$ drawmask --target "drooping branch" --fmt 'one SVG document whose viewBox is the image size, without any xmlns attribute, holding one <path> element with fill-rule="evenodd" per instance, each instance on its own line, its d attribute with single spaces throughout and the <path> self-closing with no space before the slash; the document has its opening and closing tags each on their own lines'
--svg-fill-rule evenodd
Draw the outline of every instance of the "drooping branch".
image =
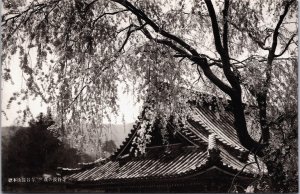
<svg viewBox="0 0 300 194">
<path fill-rule="evenodd" d="M 206 77 L 220 88 L 221 90 L 230 95 L 232 94 L 232 88 L 231 88 L 221 80 L 211 71 L 210 66 L 212 65 L 209 65 L 205 56 L 203 55 L 193 56 L 189 54 L 184 50 L 175 45 L 172 41 L 161 39 L 154 38 L 146 28 L 144 28 L 143 31 L 146 36 L 150 39 L 152 39 L 158 43 L 166 45 L 173 49 L 179 53 L 182 53 L 174 57 L 186 57 L 197 64 L 197 69 L 199 65 L 202 69 Z"/>
<path fill-rule="evenodd" d="M 229 57 L 228 49 L 228 10 L 230 6 L 229 0 L 225 0 L 223 15 L 223 35 L 219 28 L 216 14 L 212 2 L 207 0 L 211 19 L 212 20 L 214 37 L 216 47 L 221 57 L 221 60 L 217 59 L 214 60 L 207 56 L 208 55 L 199 54 L 196 49 L 186 42 L 183 38 L 165 30 L 150 18 L 141 10 L 132 5 L 131 3 L 125 0 L 111 0 L 125 7 L 127 9 L 110 13 L 105 13 L 95 17 L 97 18 L 92 18 L 93 27 L 98 20 L 106 15 L 112 15 L 123 12 L 129 11 L 135 15 L 139 19 L 145 23 L 138 26 L 131 26 L 125 29 L 126 36 L 124 40 L 122 40 L 122 45 L 119 51 L 123 50 L 129 40 L 132 33 L 139 30 L 141 32 L 149 39 L 158 43 L 165 45 L 175 51 L 174 57 L 180 57 L 188 59 L 197 65 L 197 70 L 201 76 L 204 73 L 206 77 L 223 91 L 231 96 L 235 102 L 236 114 L 235 112 L 237 130 L 239 130 L 238 134 L 246 148 L 251 149 L 258 148 L 262 145 L 257 144 L 246 132 L 244 112 L 242 107 L 240 85 L 238 76 L 234 74 L 234 70 L 231 69 L 233 64 L 234 59 Z M 210 68 L 213 64 L 223 69 L 226 77 L 231 85 L 218 78 L 214 72 Z M 285 48 L 277 55 L 280 56 L 284 54 L 293 40 L 293 36 L 288 42 Z M 257 43 L 264 47 L 267 40 L 270 36 L 270 34 L 262 41 L 257 39 Z M 73 101 L 75 101 L 86 86 L 84 86 L 76 96 Z M 235 62 L 239 63 L 243 64 L 246 60 Z M 274 53 L 274 57 L 278 57 L 275 53 L 276 47 Z M 96 2 L 98 0 L 94 0 L 92 3 Z M 200 72 L 201 68 L 204 72 Z M 87 6 L 90 7 L 91 3 Z M 256 39 L 254 36 L 252 39 Z M 159 38 L 156 37 L 157 34 Z M 272 60 L 277 60 L 273 58 Z"/>
<path fill-rule="evenodd" d="M 10 14 L 3 15 L 2 18 L 2 27 L 7 27 L 8 22 L 10 21 L 13 23 L 17 21 L 15 20 L 20 20 L 16 27 L 11 30 L 8 34 L 6 38 L 6 41 L 8 41 L 22 25 L 25 25 L 29 19 L 30 19 L 33 14 L 37 12 L 42 10 L 48 6 L 45 4 L 36 4 L 38 5 L 33 5 L 29 6 L 29 8 L 22 12 L 12 17 L 6 19 L 5 17 L 9 15 Z"/>
<path fill-rule="evenodd" d="M 91 80 L 80 89 L 80 90 L 75 96 L 65 109 L 65 110 L 71 107 L 71 106 L 75 101 L 76 103 L 76 101 L 81 95 L 85 88 L 89 86 L 88 85 L 94 82 L 93 78 L 92 80 Z M 99 73 L 97 73 L 96 77 L 98 77 L 106 70 L 111 66 L 109 65 L 105 66 L 102 70 L 101 68 L 101 72 L 100 70 Z M 112 61 L 116 61 L 114 60 L 116 59 L 112 60 Z"/>
<path fill-rule="evenodd" d="M 269 126 L 276 125 L 280 125 L 280 124 L 288 119 L 296 119 L 298 115 L 297 113 L 290 111 L 290 112 L 283 114 L 282 114 L 272 121 L 268 123 Z"/>
<path fill-rule="evenodd" d="M 201 67 L 203 71 L 205 76 L 213 83 L 228 95 L 232 95 L 232 88 L 226 84 L 213 73 L 210 68 L 210 66 L 212 65 L 208 64 L 206 57 L 194 56 L 188 54 L 186 55 L 181 55 L 180 56 L 184 56 L 188 58 L 192 61 L 197 64 L 197 69 L 199 65 Z M 154 40 L 158 43 L 164 44 L 172 48 L 180 53 L 180 51 L 186 52 L 183 50 L 182 50 L 174 45 L 171 41 L 158 39 L 156 39 Z M 220 62 L 219 64 L 218 62 L 219 66 L 221 66 Z M 198 72 L 200 72 L 199 70 Z"/>
</svg>

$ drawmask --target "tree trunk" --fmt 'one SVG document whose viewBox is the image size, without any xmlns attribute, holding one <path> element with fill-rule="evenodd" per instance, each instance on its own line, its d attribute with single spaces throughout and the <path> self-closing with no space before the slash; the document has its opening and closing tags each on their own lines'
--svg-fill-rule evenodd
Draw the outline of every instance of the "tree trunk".
<svg viewBox="0 0 300 194">
<path fill-rule="evenodd" d="M 264 155 L 262 150 L 263 150 L 265 146 L 255 141 L 249 134 L 247 127 L 245 116 L 244 109 L 241 98 L 241 95 L 236 95 L 231 97 L 232 99 L 233 110 L 234 116 L 234 126 L 235 128 L 240 142 L 245 148 L 261 157 Z"/>
</svg>

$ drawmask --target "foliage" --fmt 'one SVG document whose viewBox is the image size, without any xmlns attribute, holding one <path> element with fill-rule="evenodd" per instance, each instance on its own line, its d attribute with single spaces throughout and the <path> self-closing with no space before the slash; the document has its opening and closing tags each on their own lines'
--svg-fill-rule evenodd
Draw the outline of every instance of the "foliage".
<svg viewBox="0 0 300 194">
<path fill-rule="evenodd" d="M 27 87 L 18 93 L 14 94 L 9 103 L 26 99 L 30 96 L 40 96 L 43 100 L 54 108 L 63 129 L 70 125 L 77 126 L 82 120 L 91 123 L 96 127 L 102 126 L 105 117 L 117 112 L 118 85 L 123 84 L 136 95 L 140 101 L 151 100 L 154 117 L 141 125 L 139 144 L 142 153 L 149 138 L 145 138 L 155 118 L 169 118 L 174 114 L 178 122 L 184 123 L 189 109 L 188 101 L 196 97 L 189 91 L 194 90 L 205 91 L 232 101 L 236 132 L 241 143 L 244 147 L 274 164 L 275 161 L 283 164 L 284 158 L 273 160 L 272 156 L 279 145 L 282 151 L 290 143 L 294 145 L 295 135 L 290 142 L 286 139 L 295 128 L 290 126 L 288 115 L 298 114 L 295 109 L 297 96 L 296 90 L 297 42 L 297 4 L 296 0 L 274 1 L 244 1 L 226 0 L 222 1 L 196 0 L 173 1 L 167 0 L 140 1 L 114 0 L 107 1 L 95 0 L 77 0 L 71 1 L 51 0 L 23 2 L 22 1 L 4 1 L 5 12 L 2 18 L 3 36 L 2 68 L 4 73 L 3 78 L 7 81 L 11 80 L 12 65 L 12 56 L 18 55 Z M 278 131 L 283 133 L 283 138 L 278 138 Z M 245 110 L 243 102 L 250 107 Z M 247 117 L 245 111 L 249 111 L 250 117 Z"/>
<path fill-rule="evenodd" d="M 18 177 L 25 176 L 23 177 L 40 176 L 45 173 L 55 173 L 58 166 L 75 166 L 83 159 L 83 155 L 79 153 L 76 149 L 71 148 L 60 141 L 46 128 L 53 123 L 50 113 L 44 116 L 42 113 L 34 120 L 30 120 L 29 127 L 19 129 L 10 139 L 8 145 L 4 147 L 2 158 L 3 172 L 2 176 L 6 179 L 8 177 Z"/>
<path fill-rule="evenodd" d="M 112 152 L 116 151 L 117 147 L 114 141 L 112 140 L 107 140 L 109 141 L 105 141 L 103 147 L 103 151 L 110 153 L 114 153 Z"/>
</svg>

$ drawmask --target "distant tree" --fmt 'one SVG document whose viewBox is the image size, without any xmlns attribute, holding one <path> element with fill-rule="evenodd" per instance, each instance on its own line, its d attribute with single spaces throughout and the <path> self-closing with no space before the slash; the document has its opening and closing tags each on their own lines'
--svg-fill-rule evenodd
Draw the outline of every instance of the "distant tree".
<svg viewBox="0 0 300 194">
<path fill-rule="evenodd" d="M 102 147 L 102 151 L 103 151 L 107 152 L 111 154 L 115 151 L 117 147 L 114 141 L 112 140 L 108 140 L 106 141 L 105 141 Z"/>
</svg>

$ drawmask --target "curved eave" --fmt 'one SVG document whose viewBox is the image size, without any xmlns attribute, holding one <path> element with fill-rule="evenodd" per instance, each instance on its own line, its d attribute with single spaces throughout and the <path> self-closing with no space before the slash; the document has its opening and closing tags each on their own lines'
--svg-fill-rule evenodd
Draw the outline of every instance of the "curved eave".
<svg viewBox="0 0 300 194">
<path fill-rule="evenodd" d="M 233 176 L 237 175 L 241 177 L 251 178 L 260 173 L 255 165 L 249 165 L 248 167 L 244 168 L 246 164 L 239 161 L 231 155 L 225 150 L 221 150 L 217 160 L 211 159 L 207 151 L 202 153 L 199 149 L 194 149 L 190 151 L 186 151 L 186 153 L 180 154 L 176 157 L 170 160 L 166 158 L 138 160 L 132 160 L 122 166 L 116 161 L 111 161 L 102 166 L 95 167 L 91 169 L 76 173 L 67 177 L 67 180 L 71 182 L 82 183 L 96 183 L 100 184 L 126 182 L 128 181 L 141 180 L 145 181 L 150 180 L 166 180 L 171 178 L 173 180 L 178 179 L 182 179 L 199 175 L 205 173 L 211 168 L 219 170 L 229 175 Z"/>
<path fill-rule="evenodd" d="M 193 121 L 198 123 L 200 125 L 211 134 L 216 134 L 216 137 L 220 142 L 233 148 L 240 151 L 245 152 L 247 151 L 239 142 L 233 126 L 228 123 L 228 120 L 221 116 L 218 118 L 208 111 L 204 112 L 201 112 L 205 110 L 198 110 L 200 109 L 195 107 L 191 109 L 195 114 L 192 115 L 192 117 Z M 212 120 L 218 124 L 218 125 L 212 122 Z"/>
</svg>

